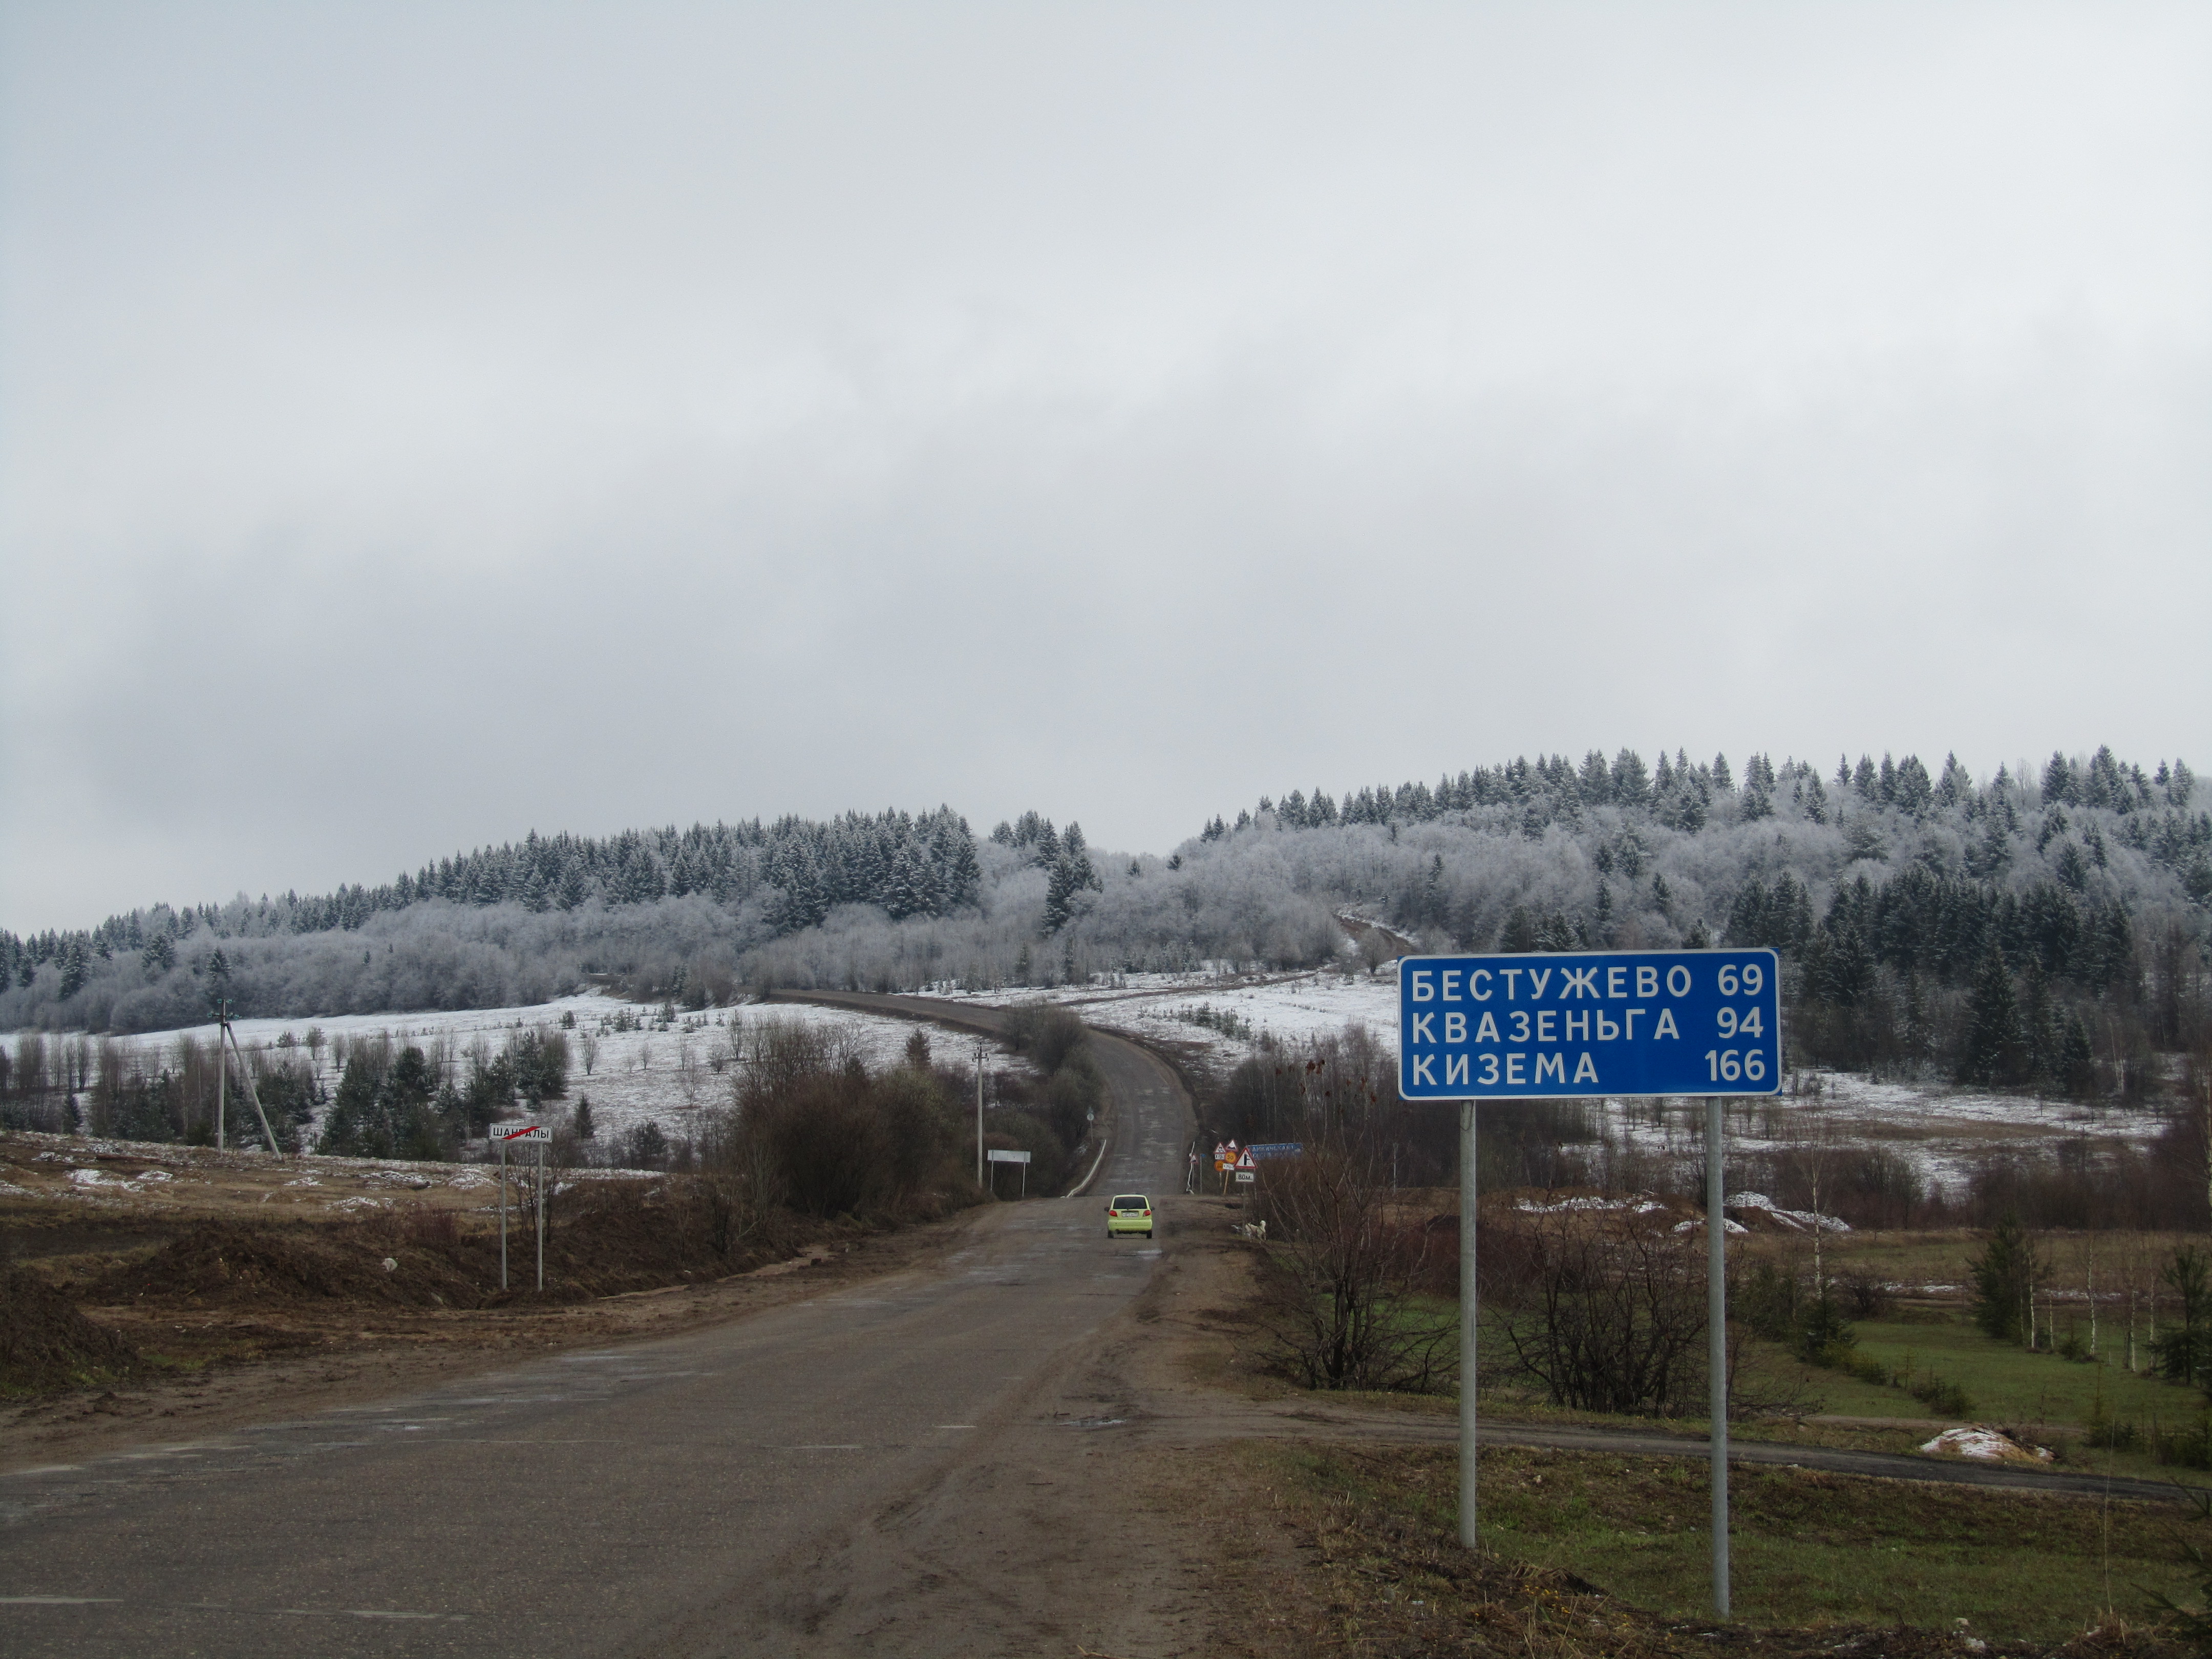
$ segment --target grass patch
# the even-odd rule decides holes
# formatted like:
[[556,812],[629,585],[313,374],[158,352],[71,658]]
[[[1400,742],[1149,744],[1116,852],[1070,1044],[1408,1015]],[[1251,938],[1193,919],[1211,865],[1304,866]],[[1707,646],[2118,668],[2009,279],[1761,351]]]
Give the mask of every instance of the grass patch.
[[2196,1419],[2202,1402],[2197,1392],[2130,1372],[2109,1358],[2083,1363],[1996,1340],[1962,1319],[1942,1323],[1863,1321],[1855,1325],[1858,1350],[1894,1369],[1911,1364],[1957,1380],[1975,1400],[1978,1416],[1990,1419],[2074,1426],[2088,1423],[2100,1397],[2105,1415],[2148,1421],[2154,1414],[2167,1425]]
[[[2090,1628],[2152,1623],[2152,1591],[2193,1602],[2196,1588],[2181,1544],[2202,1527],[2180,1509],[1884,1481],[1812,1471],[1738,1468],[1732,1477],[1735,1612],[1739,1623],[1777,1628],[1909,1626],[1948,1633],[1963,1617],[1983,1638],[2063,1644]],[[1597,1592],[1661,1621],[1703,1620],[1710,1616],[1706,1474],[1691,1462],[1504,1447],[1483,1454],[1481,1510],[1485,1551],[1573,1592]],[[1272,1453],[1311,1503],[1367,1517],[1358,1528],[1373,1538],[1450,1539],[1456,1528],[1456,1459],[1439,1448],[1330,1448]],[[1402,1569],[1388,1601],[1449,1609],[1449,1573],[1436,1575],[1425,1595],[1407,1586]],[[1364,1570],[1381,1585],[1394,1583],[1389,1566],[1372,1562]]]

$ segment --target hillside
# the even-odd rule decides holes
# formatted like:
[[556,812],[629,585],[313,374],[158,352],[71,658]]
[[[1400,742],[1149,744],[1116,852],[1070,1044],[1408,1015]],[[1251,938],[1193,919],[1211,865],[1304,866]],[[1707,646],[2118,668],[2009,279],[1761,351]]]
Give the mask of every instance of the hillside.
[[0,1028],[134,1031],[191,1024],[222,994],[242,1014],[272,1018],[532,1004],[586,983],[702,1006],[754,985],[1045,985],[1103,973],[1188,969],[1204,962],[1307,967],[1353,948],[1340,913],[1383,921],[1431,948],[1547,949],[1766,942],[1788,953],[1802,1052],[1834,1064],[1918,1064],[2087,1089],[2095,1066],[2118,1079],[2196,1042],[2212,870],[2212,823],[2188,767],[2055,755],[2038,776],[1972,777],[1954,759],[1933,773],[1915,757],[1819,767],[1753,755],[1741,765],[1621,752],[1522,759],[1424,782],[1274,799],[1211,822],[1168,856],[1093,854],[1079,830],[1030,813],[979,840],[952,810],[632,832],[599,841],[557,835],[453,856],[373,889],[132,911],[75,934],[0,935]]

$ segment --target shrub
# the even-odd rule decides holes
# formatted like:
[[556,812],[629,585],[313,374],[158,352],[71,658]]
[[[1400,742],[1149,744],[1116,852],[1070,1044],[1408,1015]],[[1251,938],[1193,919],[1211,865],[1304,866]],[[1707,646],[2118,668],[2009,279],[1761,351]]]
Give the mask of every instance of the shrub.
[[1340,1144],[1314,1147],[1295,1158],[1271,1161],[1258,1196],[1270,1238],[1263,1260],[1263,1315],[1278,1364],[1306,1388],[1424,1390],[1445,1385],[1456,1373],[1456,1328],[1416,1300],[1437,1250],[1451,1249],[1456,1241],[1419,1227],[1393,1224],[1384,1213],[1389,1163],[1372,1148]]

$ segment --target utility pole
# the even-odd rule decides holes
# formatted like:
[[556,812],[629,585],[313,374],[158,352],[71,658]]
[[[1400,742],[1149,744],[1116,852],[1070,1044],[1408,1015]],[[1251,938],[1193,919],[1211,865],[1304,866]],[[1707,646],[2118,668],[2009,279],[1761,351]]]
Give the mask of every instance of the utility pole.
[[228,999],[220,999],[216,1010],[218,1026],[216,1042],[218,1079],[216,1131],[216,1144],[219,1152],[225,1149],[225,1087],[228,1058],[224,1043],[228,1032]]
[[219,1152],[224,1146],[224,1085],[227,1075],[225,1046],[227,1041],[229,1053],[236,1057],[247,1097],[259,1121],[270,1154],[282,1155],[253,1083],[252,1073],[231,1027],[228,999],[222,999],[217,1006],[218,1035],[217,1038],[218,1085],[216,1142]]

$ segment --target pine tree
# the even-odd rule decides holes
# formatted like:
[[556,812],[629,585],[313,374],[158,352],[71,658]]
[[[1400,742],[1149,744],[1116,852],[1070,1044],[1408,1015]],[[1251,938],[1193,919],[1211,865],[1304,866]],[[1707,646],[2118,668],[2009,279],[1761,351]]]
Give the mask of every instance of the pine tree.
[[2212,1384],[2212,1261],[2192,1246],[2182,1246],[2161,1270],[2160,1279],[2173,1291],[2180,1308],[2180,1321],[2153,1342],[2156,1372],[2169,1381],[2185,1383]]
[[2047,805],[2070,803],[2074,798],[2074,781],[2072,769],[2063,752],[2055,751],[2043,771],[2042,793],[2043,802]]
[[1611,798],[1623,807],[1638,808],[1647,805],[1650,789],[1649,775],[1640,755],[1626,748],[1622,748],[1614,757],[1611,782]]
[[1968,1030],[1961,1067],[1962,1080],[1988,1085],[2016,1082],[2023,1068],[2023,1040],[2020,1014],[2009,971],[1994,943],[1985,953],[1970,1003]]
[[2048,978],[2039,958],[2031,956],[2026,970],[2021,1014],[2021,1024],[2024,1073],[2056,1084],[2063,1067],[2061,1053],[2062,1032],[2052,1001]]
[[1802,809],[1807,818],[1815,824],[1826,824],[1829,819],[1826,793],[1818,773],[1808,773],[1802,799]]
[[1080,889],[1069,862],[1063,858],[1054,862],[1048,868],[1047,896],[1042,923],[1043,930],[1048,935],[1058,933],[1071,918],[1073,895]]
[[2078,1012],[2069,1012],[2062,1037],[2058,1075],[2061,1086],[2069,1097],[2084,1097],[2094,1088],[2095,1075],[2094,1050],[2089,1033]]
[[90,951],[83,935],[72,936],[64,952],[59,993],[64,1000],[75,995],[84,988],[90,976]]
[[580,1140],[590,1140],[596,1138],[596,1127],[588,1095],[580,1094],[574,1117],[574,1131]]
[[2041,1267],[2035,1245],[2014,1212],[2008,1210],[1987,1239],[1982,1254],[1968,1260],[1969,1274],[1974,1286],[1972,1310],[1974,1320],[1986,1335],[2001,1341],[2027,1340],[2032,1298]]

